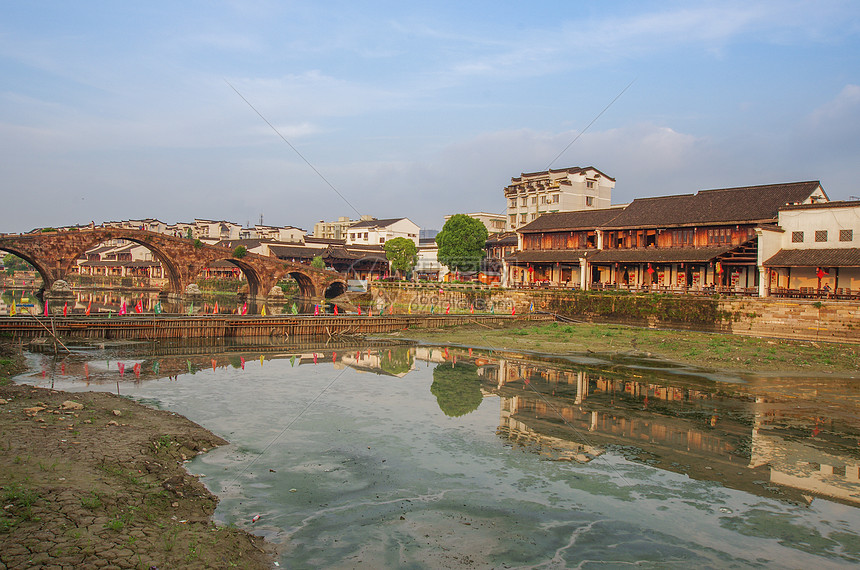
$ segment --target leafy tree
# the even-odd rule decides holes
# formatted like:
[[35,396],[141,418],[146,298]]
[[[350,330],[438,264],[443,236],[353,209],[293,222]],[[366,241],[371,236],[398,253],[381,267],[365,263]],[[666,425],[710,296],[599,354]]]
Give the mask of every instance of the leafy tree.
[[16,271],[28,271],[34,268],[26,261],[12,254],[8,254],[3,257],[3,265],[7,274],[13,276]]
[[318,269],[324,269],[325,267],[325,263],[322,257],[320,256],[316,256],[312,259],[311,264],[311,266]]
[[408,238],[398,237],[387,241],[384,246],[386,257],[391,264],[392,269],[396,271],[398,278],[400,277],[402,272],[408,272],[414,267],[417,262],[417,248],[414,242]]
[[483,400],[481,389],[481,381],[477,374],[477,366],[466,363],[459,363],[453,364],[441,363],[433,369],[433,381],[430,391],[437,399],[437,403],[442,411],[449,417],[459,417],[467,414],[477,409]]
[[246,256],[247,252],[247,250],[245,246],[239,245],[234,249],[233,253],[233,257],[237,259],[240,259]]
[[451,270],[468,271],[477,270],[484,255],[488,231],[485,225],[478,220],[464,214],[455,214],[446,222],[441,231],[435,238],[438,248],[437,259]]

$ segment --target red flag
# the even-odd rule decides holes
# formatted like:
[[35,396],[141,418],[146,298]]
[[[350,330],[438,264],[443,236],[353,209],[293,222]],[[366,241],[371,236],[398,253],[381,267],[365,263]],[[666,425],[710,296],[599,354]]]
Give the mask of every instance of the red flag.
[[360,304],[358,307],[358,315],[361,316],[362,314]]
[[471,304],[470,307],[470,313],[474,314],[474,304]]
[[136,377],[140,377],[141,368],[141,364],[139,363],[135,363],[133,367],[133,370]]
[[319,316],[320,312],[320,309],[318,304],[317,303],[314,307],[314,316]]
[[446,308],[445,313],[446,315],[450,313],[450,303],[446,303]]
[[88,363],[85,363],[84,366],[85,377],[88,378],[89,378],[89,374]]
[[334,308],[334,315],[337,316],[338,314],[338,307],[335,303]]
[[372,307],[369,307],[368,310],[368,315],[369,317],[372,316]]
[[335,352],[333,352],[332,362],[335,363],[337,362],[337,353]]
[[68,308],[67,303],[68,302],[64,303],[63,311],[63,315],[64,317],[67,316],[68,312]]
[[516,311],[515,306],[512,306],[512,309],[511,314],[514,315],[516,314]]
[[122,315],[126,315],[127,311],[126,303],[127,302],[123,301],[121,306],[119,314]]
[[125,367],[124,363],[120,363],[122,362],[118,363],[118,368],[121,376],[125,375],[124,374]]
[[90,299],[87,307],[85,313],[88,317],[90,315],[91,309],[91,303],[92,303],[91,299]]
[[44,310],[44,315],[46,318],[49,314],[48,307],[48,303],[49,302],[45,301]]
[[247,302],[243,304],[243,305],[241,313],[242,315],[246,315],[247,313],[248,307]]
[[394,304],[390,305],[389,310],[389,314],[393,314],[394,310],[393,312],[393,305]]
[[244,357],[240,357],[241,365],[242,370],[244,370],[245,365],[245,361]]
[[315,351],[313,354],[313,358],[314,364],[317,364],[317,354]]
[[216,359],[213,359],[211,360],[213,372],[214,371],[216,370]]
[[142,313],[143,311],[142,301],[141,300],[137,300],[139,301],[136,303],[135,309],[138,314]]
[[214,306],[213,313],[214,314],[218,314],[219,310],[217,300]]

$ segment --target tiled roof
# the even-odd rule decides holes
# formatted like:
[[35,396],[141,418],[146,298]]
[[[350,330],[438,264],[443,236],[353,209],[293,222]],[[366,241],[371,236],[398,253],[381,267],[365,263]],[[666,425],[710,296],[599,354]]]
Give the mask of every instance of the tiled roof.
[[595,254],[598,250],[592,249],[590,250],[530,250],[513,252],[504,257],[506,261],[516,263],[549,263],[562,262],[579,264],[579,258]]
[[807,199],[821,184],[817,181],[789,183],[699,191],[696,195],[690,194],[637,199],[632,202],[614,219],[604,224],[602,229],[616,229],[738,223],[752,223],[776,219],[778,210],[788,204],[799,203]]
[[371,220],[361,221],[353,225],[349,226],[348,230],[360,228],[386,227],[407,218],[396,218],[394,219],[375,219]]
[[702,263],[711,261],[720,255],[730,251],[733,247],[720,246],[716,247],[686,248],[649,248],[627,249],[616,249],[600,250],[588,259],[592,263],[612,263],[616,262],[633,263],[640,263],[659,262],[668,263],[677,262]]
[[311,259],[316,256],[321,254],[323,250],[306,246],[278,245],[273,244],[268,246],[271,254],[280,259]]
[[518,238],[515,232],[502,232],[504,233],[493,234],[489,236],[486,242],[486,246],[512,245],[516,245],[518,242]]
[[764,266],[771,267],[860,267],[860,248],[827,248],[825,249],[783,249],[764,262]]
[[599,173],[604,177],[614,182],[616,180],[592,166],[587,167],[573,167],[558,169],[551,169],[544,171],[529,173],[522,173],[520,177],[512,178],[512,182],[520,182],[523,177],[532,177],[544,175],[548,175],[551,173],[557,173],[564,172],[572,174],[579,174],[590,170]]
[[523,233],[588,229],[594,229],[611,222],[622,213],[625,207],[614,207],[600,209],[547,213],[540,216],[533,221],[518,229],[518,232]]

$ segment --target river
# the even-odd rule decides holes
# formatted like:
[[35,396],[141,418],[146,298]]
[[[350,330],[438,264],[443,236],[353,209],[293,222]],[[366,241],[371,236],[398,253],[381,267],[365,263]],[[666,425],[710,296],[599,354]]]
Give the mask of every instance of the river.
[[555,356],[424,345],[317,343],[286,345],[251,344],[123,345],[73,349],[68,356],[28,355],[34,371],[15,380],[72,391],[105,389],[184,415],[230,441],[230,445],[205,453],[186,464],[221,500],[215,518],[262,535],[281,548],[281,567],[370,568],[596,568],[636,566],[642,568],[834,568],[856,566],[860,553],[860,380],[846,376],[730,375],[652,360],[595,354]]

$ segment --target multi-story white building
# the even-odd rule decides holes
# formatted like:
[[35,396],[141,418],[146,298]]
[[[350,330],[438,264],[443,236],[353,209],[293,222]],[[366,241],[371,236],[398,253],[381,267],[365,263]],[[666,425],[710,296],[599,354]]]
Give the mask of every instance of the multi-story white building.
[[759,295],[781,294],[782,290],[794,290],[810,288],[818,292],[825,287],[832,293],[841,295],[847,289],[847,295],[855,295],[860,287],[860,201],[843,201],[827,202],[824,196],[811,203],[787,205],[779,209],[777,226],[764,226],[758,229],[759,239],[758,255],[759,272],[764,276],[759,283]]
[[[477,219],[483,223],[491,235],[494,234],[504,232],[506,227],[506,216],[503,214],[496,214],[484,212],[466,213],[465,215]],[[446,215],[444,218],[446,222],[454,215]]]
[[411,240],[418,246],[420,227],[407,218],[398,218],[396,219],[385,219],[381,220],[375,219],[360,221],[349,227],[346,237],[346,245],[384,245],[386,241],[398,237],[403,237]]
[[572,167],[563,169],[521,174],[511,179],[511,184],[504,189],[507,204],[506,229],[512,231],[534,220],[543,213],[586,210],[608,208],[611,204],[611,194],[616,180],[591,167]]
[[320,221],[314,225],[313,233],[313,237],[317,238],[332,239],[346,239],[346,233],[349,227],[361,221],[368,221],[373,219],[372,216],[361,216],[361,220],[353,220],[345,216],[339,217],[337,221],[331,222]]

